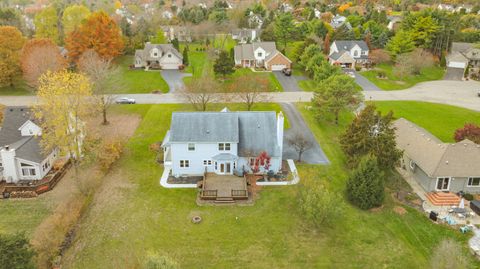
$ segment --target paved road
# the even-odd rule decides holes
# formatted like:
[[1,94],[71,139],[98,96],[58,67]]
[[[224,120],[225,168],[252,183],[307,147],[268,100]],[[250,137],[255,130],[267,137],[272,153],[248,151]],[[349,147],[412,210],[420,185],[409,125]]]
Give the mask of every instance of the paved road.
[[464,69],[460,68],[454,68],[448,67],[444,76],[444,80],[462,80],[462,79],[464,75]]
[[183,81],[183,77],[192,76],[192,74],[188,73],[184,73],[178,70],[161,70],[161,74],[164,79],[167,83],[169,87],[169,93],[171,93],[175,91],[176,90],[181,89],[184,85]]
[[282,86],[284,91],[287,92],[301,92],[302,90],[298,85],[298,81],[306,78],[299,76],[286,76],[280,71],[275,71],[273,72],[279,82]]
[[361,86],[364,91],[383,91],[373,83],[366,78],[362,75],[357,72],[355,72],[355,80],[358,85]]
[[288,119],[290,124],[290,128],[286,130],[284,134],[283,153],[283,159],[292,159],[297,160],[299,154],[295,150],[288,142],[288,138],[297,133],[298,132],[302,133],[306,139],[310,141],[313,146],[306,151],[302,154],[302,161],[309,164],[328,164],[329,161],[325,154],[318,143],[310,129],[297,109],[294,104],[290,103],[281,103],[282,109]]

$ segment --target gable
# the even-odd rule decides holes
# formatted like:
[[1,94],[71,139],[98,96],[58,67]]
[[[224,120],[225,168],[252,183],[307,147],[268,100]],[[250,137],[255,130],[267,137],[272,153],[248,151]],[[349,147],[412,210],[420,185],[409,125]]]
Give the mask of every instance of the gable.
[[41,135],[41,128],[30,120],[27,120],[19,129],[21,136],[37,136]]

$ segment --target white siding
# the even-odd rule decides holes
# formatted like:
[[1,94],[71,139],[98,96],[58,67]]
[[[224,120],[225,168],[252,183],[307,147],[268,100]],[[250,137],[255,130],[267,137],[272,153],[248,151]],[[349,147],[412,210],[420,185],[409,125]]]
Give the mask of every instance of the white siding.
[[465,69],[466,67],[466,63],[462,62],[458,62],[452,61],[450,62],[448,62],[447,66],[449,67],[456,68],[460,68]]
[[179,69],[179,66],[183,63],[181,59],[171,52],[167,52],[160,60],[160,64],[163,70],[164,69]]

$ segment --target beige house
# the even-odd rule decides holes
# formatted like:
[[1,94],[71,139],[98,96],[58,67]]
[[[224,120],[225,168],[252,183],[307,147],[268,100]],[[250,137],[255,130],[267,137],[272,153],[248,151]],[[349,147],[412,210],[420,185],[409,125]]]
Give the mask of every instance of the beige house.
[[426,192],[457,192],[462,191],[470,193],[480,193],[480,146],[467,139],[457,143],[444,143],[424,129],[405,119],[401,118],[393,123],[396,128],[396,141],[398,148],[404,151],[404,155],[401,161],[401,168],[414,178]]
[[234,51],[235,65],[242,67],[251,67],[264,68],[270,71],[280,71],[286,68],[291,68],[292,61],[289,59],[279,51],[276,48],[275,42],[254,42],[250,44],[243,44],[235,46]]
[[135,54],[134,63],[135,68],[156,69],[179,69],[183,64],[183,56],[174,48],[172,44],[152,44],[149,42],[147,42],[143,50],[136,50]]

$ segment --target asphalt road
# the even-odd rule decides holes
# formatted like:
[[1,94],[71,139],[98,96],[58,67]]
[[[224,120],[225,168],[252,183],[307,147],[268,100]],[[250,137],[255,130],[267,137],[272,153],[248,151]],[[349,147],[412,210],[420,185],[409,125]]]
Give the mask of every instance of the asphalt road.
[[354,72],[355,76],[355,80],[358,85],[365,91],[383,91],[375,85],[375,84],[371,82],[366,78],[357,72]]
[[164,79],[167,83],[169,87],[169,93],[175,92],[176,90],[180,89],[184,86],[183,77],[193,76],[189,73],[184,73],[178,70],[161,70],[161,74]]
[[458,81],[462,80],[462,79],[464,75],[464,69],[460,68],[454,68],[448,67],[444,76],[444,80],[458,80]]

